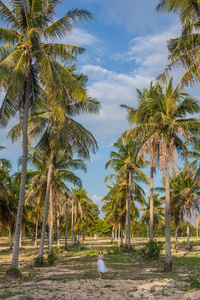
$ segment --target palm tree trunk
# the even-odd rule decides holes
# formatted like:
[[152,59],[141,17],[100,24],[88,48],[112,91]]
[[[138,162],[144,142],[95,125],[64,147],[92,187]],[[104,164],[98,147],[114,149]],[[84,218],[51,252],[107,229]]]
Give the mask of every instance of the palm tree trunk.
[[190,216],[188,212],[187,214],[187,249],[190,249],[190,242],[189,229],[189,218]]
[[60,208],[58,203],[57,208],[57,247],[60,247]]
[[199,220],[198,215],[196,210],[195,208],[196,216],[196,241],[198,241],[198,234]]
[[111,240],[111,244],[113,244],[114,234],[114,227],[112,226]]
[[73,246],[73,216],[74,212],[73,209],[74,211],[74,207],[73,203],[74,205],[73,201],[74,202],[72,198],[72,202],[71,217],[71,246]]
[[[175,233],[175,245],[179,245],[178,244],[178,226],[176,226]],[[176,246],[176,247],[177,247],[178,246]]]
[[[135,173],[134,171],[133,178],[133,187],[132,200],[133,205],[134,204],[135,198],[136,186],[135,177]],[[134,234],[132,237],[133,240],[134,236]]]
[[22,242],[22,228],[21,226],[20,234],[19,247],[20,248],[21,248]]
[[78,230],[77,240],[77,244],[79,244],[79,236],[80,234]]
[[153,240],[153,177],[154,169],[153,154],[153,150],[151,147],[150,152],[150,240]]
[[83,237],[83,241],[85,241],[85,238],[87,230],[84,230],[82,235]]
[[51,180],[53,165],[54,153],[54,149],[51,150],[50,163],[48,172],[47,183],[45,199],[45,206],[43,219],[42,226],[41,240],[40,243],[39,253],[38,257],[41,258],[43,258],[44,248],[45,239],[46,225],[47,218],[48,212],[49,201],[50,189]]
[[25,240],[25,224],[24,224],[22,232],[22,241],[24,244]]
[[121,246],[123,246],[123,225],[121,228]]
[[131,181],[132,173],[130,169],[129,174],[129,178],[128,193],[128,248],[129,250],[131,246],[130,235],[130,215],[131,199]]
[[128,226],[129,220],[128,213],[129,209],[128,211],[129,203],[129,195],[127,192],[126,199],[126,232],[125,243],[125,247],[129,248],[128,247]]
[[170,208],[170,195],[169,176],[170,156],[169,149],[170,148],[166,147],[165,166],[165,242],[166,246],[165,261],[164,267],[166,271],[172,271],[173,265],[171,254],[171,243],[170,224],[171,215]]
[[68,247],[67,246],[68,231],[68,198],[66,201],[66,211],[65,226],[65,249],[66,251]]
[[115,241],[117,241],[117,226],[115,229]]
[[77,243],[77,236],[75,232],[74,237],[74,245],[78,244]]
[[53,253],[53,205],[52,188],[52,184],[50,184],[50,189],[49,206],[49,218],[50,216],[49,221],[49,251],[48,256],[51,257]]
[[25,190],[26,178],[27,163],[28,151],[28,125],[29,105],[30,101],[31,85],[31,59],[27,54],[28,58],[28,62],[27,71],[26,82],[25,99],[25,103],[23,119],[23,154],[22,163],[21,178],[19,195],[19,199],[17,215],[15,231],[15,235],[13,253],[12,259],[11,268],[16,269],[18,270],[19,248],[20,232],[21,228],[23,211]]
[[35,230],[35,247],[37,245],[37,241],[38,229],[38,219],[37,218],[36,223],[35,227],[36,225]]
[[10,235],[10,248],[9,249],[11,250],[13,246],[13,229],[11,224]]
[[120,231],[121,231],[120,227],[120,223],[119,221],[118,228],[118,245],[120,248]]

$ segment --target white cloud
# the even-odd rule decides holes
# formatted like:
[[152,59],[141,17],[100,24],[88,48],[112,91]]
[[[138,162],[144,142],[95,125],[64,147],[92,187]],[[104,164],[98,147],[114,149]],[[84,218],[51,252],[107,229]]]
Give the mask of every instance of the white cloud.
[[[125,104],[133,107],[137,107],[137,99],[136,88],[139,89],[148,88],[150,81],[154,79],[159,73],[161,73],[167,64],[167,52],[166,41],[178,35],[180,30],[179,25],[175,24],[170,29],[163,32],[158,32],[153,34],[149,34],[143,37],[136,37],[130,41],[129,48],[125,53],[116,53],[114,57],[117,63],[124,64],[124,69],[126,69],[126,63],[133,66],[129,73],[120,73],[104,68],[99,65],[87,64],[83,65],[81,71],[88,76],[91,83],[88,88],[89,95],[100,100],[102,107],[101,112],[99,116],[87,116],[87,120],[84,115],[78,118],[95,136],[108,139],[118,138],[129,126],[125,118],[126,112],[119,107],[120,104]],[[179,77],[179,73],[175,76]]]
[[135,73],[145,76],[156,76],[164,69],[168,62],[167,59],[168,54],[167,43],[169,39],[177,37],[180,33],[180,28],[179,24],[174,24],[170,29],[163,31],[133,38],[130,42],[129,49],[124,53],[115,53],[112,57],[113,59],[122,63],[127,63],[134,62],[136,65],[134,72]]
[[61,39],[54,39],[53,43],[54,42],[57,43],[61,43],[74,45],[85,48],[89,48],[96,52],[96,54],[101,55],[103,54],[104,48],[103,43],[99,38],[83,29],[78,28],[74,28],[67,36]]
[[91,46],[101,42],[97,37],[89,33],[85,30],[78,28],[74,28],[70,34],[64,39],[61,41],[66,41],[70,43],[75,45],[79,45],[84,46],[89,45]]
[[101,201],[103,197],[104,196],[97,196],[95,193],[91,198],[94,202],[94,203],[98,204],[102,202]]
[[90,153],[90,161],[91,163],[99,161],[102,161],[104,158],[101,154],[97,153],[96,154]]
[[100,101],[102,106],[101,111],[99,115],[87,115],[87,119],[85,115],[83,115],[77,118],[79,122],[80,122],[93,133],[96,137],[111,138],[116,140],[129,126],[125,118],[125,111],[118,106],[121,104],[126,104],[132,106],[137,106],[136,88],[141,89],[149,85],[149,82],[154,78],[146,76],[145,77],[138,74],[134,75],[130,75],[119,73],[105,69],[100,66],[88,65],[84,65],[81,71],[85,74],[88,75],[92,84],[88,88],[88,92],[90,96],[96,98]]

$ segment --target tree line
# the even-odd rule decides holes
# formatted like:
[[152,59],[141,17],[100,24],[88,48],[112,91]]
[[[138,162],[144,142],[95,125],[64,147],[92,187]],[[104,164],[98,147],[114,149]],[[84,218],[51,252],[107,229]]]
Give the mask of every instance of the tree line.
[[[74,119],[78,115],[84,113],[98,113],[100,108],[99,100],[89,97],[87,90],[87,77],[77,72],[75,63],[79,54],[83,53],[85,49],[78,46],[56,42],[61,40],[71,32],[74,26],[95,19],[87,9],[72,9],[56,21],[56,11],[61,2],[54,0],[26,0],[22,1],[10,1],[7,5],[0,1],[0,15],[5,27],[0,29],[0,85],[5,94],[0,110],[0,126],[4,128],[13,117],[17,124],[9,131],[8,135],[14,143],[22,137],[23,155],[19,162],[19,172],[10,176],[10,161],[1,160],[0,183],[1,214],[3,220],[6,208],[9,216],[5,222],[9,222],[10,234],[15,234],[11,269],[18,273],[18,265],[20,241],[23,230],[24,218],[30,218],[35,226],[35,243],[37,239],[38,224],[41,223],[41,235],[38,261],[43,262],[45,236],[47,220],[49,224],[49,253],[52,253],[52,229],[55,218],[57,229],[57,242],[59,246],[61,206],[65,208],[65,245],[67,249],[68,215],[71,221],[71,243],[78,241],[79,237],[97,217],[99,211],[81,186],[81,180],[73,172],[78,169],[86,170],[85,160],[89,159],[90,152],[95,152],[98,146],[95,136]],[[116,150],[111,152],[106,168],[111,167],[115,173],[107,177],[109,191],[104,198],[105,203],[103,207],[107,221],[121,232],[121,243],[123,243],[123,231],[125,230],[125,245],[131,247],[130,233],[133,219],[139,214],[136,201],[147,208],[142,217],[144,222],[150,221],[150,240],[154,239],[154,224],[165,217],[165,242],[166,246],[165,269],[172,270],[171,243],[171,233],[170,226],[172,213],[177,231],[185,211],[187,218],[188,248],[189,246],[189,219],[192,208],[197,215],[199,208],[199,169],[198,165],[199,153],[199,120],[194,116],[200,112],[199,102],[192,96],[185,92],[185,86],[199,83],[199,13],[200,5],[198,0],[185,1],[163,0],[158,3],[156,10],[160,12],[172,12],[178,14],[182,27],[181,37],[168,41],[169,58],[170,62],[163,74],[159,75],[156,82],[151,83],[149,89],[137,90],[138,104],[136,108],[124,104],[120,106],[126,110],[128,122],[134,127],[124,132],[114,146]],[[165,196],[162,200],[154,191],[154,174],[158,165],[163,175]],[[181,66],[186,70],[178,85],[173,88],[173,80],[168,77],[172,69]],[[149,183],[150,187],[149,204],[145,199],[145,193],[139,182]],[[185,165],[182,169],[177,167],[177,156],[187,159]],[[149,179],[142,169],[150,164],[150,174]],[[78,187],[72,190],[68,188],[67,181]],[[165,213],[162,208],[163,201],[165,205]],[[150,159],[146,160],[147,152]]]
[[[106,163],[106,168],[111,167],[115,173],[107,176],[105,182],[109,181],[108,187],[109,191],[102,201],[106,202],[103,207],[107,220],[114,228],[118,228],[119,235],[123,236],[124,228],[126,237],[125,244],[127,248],[131,248],[130,235],[131,226],[138,215],[138,203],[147,208],[142,217],[143,222],[150,222],[150,240],[153,241],[155,224],[164,218],[165,228],[165,261],[164,266],[165,270],[171,271],[173,267],[171,252],[171,216],[174,220],[176,229],[176,244],[179,225],[183,219],[183,215],[186,214],[187,232],[187,248],[190,249],[189,232],[189,222],[192,210],[195,215],[194,223],[198,231],[198,213],[200,208],[199,159],[199,146],[200,142],[199,135],[199,120],[196,116],[200,111],[199,101],[195,97],[188,94],[184,89],[189,85],[193,85],[199,82],[199,19],[200,5],[199,1],[187,1],[161,0],[156,8],[157,12],[169,12],[176,13],[181,21],[182,29],[180,37],[168,41],[169,58],[170,62],[163,73],[157,77],[156,82],[151,82],[149,88],[137,91],[138,106],[134,107],[122,104],[120,108],[125,109],[128,122],[133,127],[122,134],[114,145],[115,151],[110,152],[110,160]],[[154,175],[158,165],[160,169],[164,188],[159,189],[166,194],[163,198],[154,192]],[[180,66],[184,68],[185,72],[177,85],[173,87],[173,78],[169,78],[170,71]],[[145,199],[145,192],[140,183],[146,183],[150,184],[149,203]],[[186,160],[183,167],[177,167],[177,157]],[[151,166],[149,179],[143,171],[147,165]],[[165,206],[165,211],[163,211],[163,202]],[[150,155],[147,161],[146,154]]]

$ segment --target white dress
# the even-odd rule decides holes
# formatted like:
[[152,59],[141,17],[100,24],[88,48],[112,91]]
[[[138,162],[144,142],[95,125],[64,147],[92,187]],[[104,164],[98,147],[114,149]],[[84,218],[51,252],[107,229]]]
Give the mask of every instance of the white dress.
[[101,258],[100,260],[100,257],[98,257],[98,268],[99,272],[103,273],[106,272],[107,272],[107,270],[104,262]]

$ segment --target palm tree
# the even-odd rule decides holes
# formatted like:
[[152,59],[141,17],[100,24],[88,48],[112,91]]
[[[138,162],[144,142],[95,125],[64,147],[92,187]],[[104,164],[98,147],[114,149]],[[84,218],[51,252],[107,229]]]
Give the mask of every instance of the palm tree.
[[[22,172],[15,235],[15,240],[11,267],[18,270],[19,242],[24,200],[28,150],[28,117],[30,105],[37,101],[41,90],[40,86],[47,87],[52,91],[58,91],[64,97],[68,96],[67,90],[61,77],[65,76],[65,82],[73,84],[74,92],[74,99],[78,96],[86,100],[86,94],[84,89],[77,81],[59,61],[67,61],[76,59],[76,55],[83,52],[84,49],[73,45],[54,43],[47,43],[44,41],[63,37],[72,30],[74,24],[76,24],[93,19],[91,13],[83,9],[77,9],[71,10],[63,17],[54,22],[53,20],[55,13],[60,1],[54,0],[50,1],[42,0],[30,1],[26,0],[22,1],[10,1],[7,6],[0,0],[0,13],[6,28],[0,28],[1,35],[1,42],[5,42],[5,45],[1,45],[0,62],[0,86],[6,87],[6,95],[2,104],[1,113],[1,124],[5,125],[11,116],[15,116],[18,110],[23,116],[23,153]],[[59,107],[59,103],[60,97],[56,97],[53,102]]]
[[[140,124],[145,125],[150,121],[152,114],[152,110],[147,111],[147,107],[143,108],[143,100],[146,99],[159,97],[159,90],[156,86],[154,87],[151,81],[149,89],[143,89],[143,91],[137,90],[138,106],[136,109],[126,105],[120,105],[121,108],[125,108],[127,112],[127,119],[130,125],[136,124]],[[154,224],[153,215],[153,187],[154,183],[153,176],[155,172],[158,161],[159,156],[158,145],[155,139],[149,146],[149,148],[144,148],[142,153],[140,152],[136,159],[137,160],[142,156],[144,160],[148,151],[150,155],[150,240],[153,240],[153,222]],[[142,127],[140,133],[138,133],[137,138],[138,142],[140,139],[140,145],[146,141],[147,135]],[[132,134],[129,134],[129,132],[126,132],[127,139],[130,140],[132,139]]]
[[[40,244],[39,256],[42,260],[44,247],[46,223],[49,203],[50,189],[52,174],[54,157],[60,148],[64,151],[69,152],[72,146],[79,156],[86,158],[89,158],[89,150],[95,152],[95,148],[97,147],[97,143],[92,134],[72,118],[82,112],[98,113],[100,105],[98,101],[88,97],[86,102],[84,102],[80,99],[73,99],[73,91],[69,88],[70,103],[65,101],[63,104],[62,111],[65,111],[65,116],[61,115],[59,110],[57,111],[51,103],[50,104],[47,97],[46,94],[41,102],[42,106],[39,112],[31,114],[30,121],[29,120],[30,128],[29,135],[31,139],[35,138],[42,132],[41,138],[35,148],[35,154],[38,150],[42,153],[50,153],[49,161],[50,159],[47,178],[47,185],[45,199],[45,207],[42,228],[42,232]],[[20,124],[17,124],[9,133],[10,137],[15,140],[20,137]],[[87,79],[84,75],[75,75],[74,68],[69,72],[73,73],[72,76],[75,77],[80,84],[84,86]]]
[[139,152],[142,153],[144,150],[149,148],[152,143],[159,144],[160,168],[165,175],[165,240],[166,244],[165,267],[166,270],[172,270],[173,263],[171,256],[170,216],[170,195],[169,176],[170,162],[172,162],[172,167],[176,170],[176,164],[177,150],[181,152],[185,151],[186,147],[183,140],[185,138],[190,139],[199,131],[199,121],[194,118],[186,118],[186,114],[194,114],[200,111],[200,107],[197,101],[194,97],[190,96],[181,88],[177,89],[174,93],[172,82],[172,78],[165,89],[165,93],[162,92],[161,86],[159,96],[160,97],[144,99],[142,104],[144,109],[148,111],[152,111],[152,115],[148,123],[139,125],[134,128],[129,130],[129,133],[134,137],[143,130],[147,136],[145,141],[140,148]]
[[[71,182],[72,184],[80,186],[82,181],[70,170],[76,170],[81,168],[82,170],[86,171],[86,167],[81,159],[74,159],[72,149],[70,151],[70,147],[68,147],[68,152],[66,155],[65,151],[59,151],[55,153],[52,164],[52,174],[50,188],[51,193],[50,210],[50,219],[49,225],[50,239],[49,237],[50,248],[49,255],[51,255],[53,250],[52,245],[53,216],[52,218],[53,211],[53,206],[52,197],[65,197],[65,193],[70,191],[65,181]],[[40,187],[39,190],[44,192],[38,196],[44,196],[46,195],[48,175],[49,171],[49,154],[48,156],[45,148],[43,153],[43,151],[36,151],[33,148],[34,152],[30,156],[29,160],[34,166],[37,170],[37,174],[33,179],[33,187],[35,186]],[[47,216],[49,204],[47,204],[45,198],[44,209],[46,212],[45,218],[47,219]],[[44,247],[44,239],[43,241],[43,245],[42,252]],[[42,228],[44,231],[44,238],[46,229],[45,230]],[[44,223],[44,216],[43,218],[43,225]],[[44,226],[46,227],[46,222]]]
[[173,180],[171,185],[173,189],[171,202],[172,200],[172,207],[174,204],[177,208],[177,212],[181,213],[185,212],[187,220],[186,219],[187,227],[187,248],[190,249],[189,232],[189,220],[191,217],[191,210],[195,211],[193,212],[199,211],[200,207],[200,203],[199,199],[200,193],[200,188],[199,179],[195,177],[196,172],[195,168],[192,163],[187,163],[178,173]]
[[171,0],[159,0],[159,3],[156,8],[157,12],[163,12],[174,13],[178,15],[181,22],[182,27],[182,31],[180,37],[174,39],[170,39],[168,42],[169,57],[170,63],[167,67],[164,72],[160,77],[165,79],[171,69],[182,66],[182,68],[186,70],[185,74],[182,77],[177,87],[181,85],[181,86],[188,85],[188,84],[193,85],[200,80],[199,68],[200,60],[199,56],[200,38],[200,28],[199,23],[200,5],[199,0],[181,0],[177,1]]
[[76,202],[77,207],[75,210],[76,213],[75,218],[74,230],[77,235],[77,243],[79,243],[79,237],[82,231],[87,230],[87,228],[88,226],[93,224],[95,216],[93,207],[94,203],[93,202],[89,197],[86,190],[82,188],[75,188],[77,189],[72,189],[73,196],[76,198]]
[[[14,228],[16,219],[15,214],[16,216],[16,207],[17,205],[15,193],[13,193],[14,189],[14,184],[12,176],[10,175],[10,171],[12,167],[10,161],[9,161],[5,159],[0,159],[0,217],[2,224],[4,224],[8,226],[10,235],[10,249],[12,249],[13,245],[13,240]],[[16,188],[15,191],[16,193]]]
[[82,184],[81,180],[70,170],[76,170],[80,169],[84,171],[86,171],[86,166],[82,159],[74,159],[72,155],[66,155],[65,152],[58,152],[54,159],[54,163],[52,173],[52,194],[55,201],[54,201],[57,213],[57,245],[59,248],[60,232],[60,208],[64,205],[66,201],[66,197],[67,193],[71,193],[71,192],[66,184],[66,182],[70,182],[71,183],[75,186],[79,186],[79,188]]
[[118,182],[115,184],[109,185],[107,184],[106,186],[109,190],[108,194],[101,200],[106,203],[102,206],[102,212],[104,212],[106,220],[112,227],[112,229],[111,244],[113,241],[113,236],[114,232],[113,229],[118,227],[118,239],[121,231],[121,243],[119,240],[119,245],[123,246],[123,229],[125,228],[126,212],[126,203],[125,199],[127,198],[126,196],[127,190],[125,185]]
[[[155,194],[154,192],[153,197],[153,221],[154,221],[153,225],[153,229],[155,229],[155,225],[156,226],[164,221],[164,206],[163,208],[164,200],[161,198],[159,198],[159,194]],[[140,209],[143,213],[141,217],[141,220],[143,224],[147,224],[147,226],[150,222],[150,205],[151,205],[150,201],[150,197],[148,197],[148,202],[145,201],[144,206],[146,206]]]
[[[119,139],[119,141],[113,145],[119,152],[111,151],[110,156],[111,160],[106,163],[106,168],[111,167],[116,171],[119,178],[121,184],[126,186],[127,191],[126,198],[126,245],[129,249],[131,245],[130,240],[130,219],[131,199],[132,191],[134,192],[133,197],[133,201],[142,201],[143,198],[141,197],[136,198],[136,188],[138,191],[139,185],[136,184],[137,180],[141,180],[144,182],[148,183],[148,179],[144,172],[139,168],[142,166],[142,162],[140,160],[136,165],[136,150],[137,145],[135,141],[128,143],[123,143],[123,139]],[[131,187],[133,181],[133,191]]]
[[45,191],[44,180],[42,186],[41,182],[36,182],[35,178],[33,176],[32,183],[32,184],[29,190],[26,195],[26,200],[28,204],[32,207],[31,211],[29,211],[28,219],[34,224],[35,228],[33,237],[35,247],[37,244],[38,232],[38,228],[39,224],[42,220],[43,208],[43,203],[42,199],[44,199],[45,195]]

